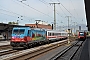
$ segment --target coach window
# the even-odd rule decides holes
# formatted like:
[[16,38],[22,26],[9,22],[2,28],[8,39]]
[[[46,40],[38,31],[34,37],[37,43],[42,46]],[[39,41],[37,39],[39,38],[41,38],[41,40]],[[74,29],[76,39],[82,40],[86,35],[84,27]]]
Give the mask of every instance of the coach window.
[[51,33],[49,33],[49,36],[51,36]]
[[57,34],[60,35],[60,33]]
[[56,34],[57,33],[54,33],[54,37]]
[[64,33],[62,33],[62,36],[64,36]]
[[48,31],[48,35],[49,37],[49,33]]
[[54,36],[54,33],[52,33],[52,36]]
[[50,35],[48,36],[51,36],[51,32]]
[[55,37],[57,34],[58,33],[55,33]]
[[60,36],[60,33],[59,34]]
[[50,33],[48,31],[48,36],[50,36]]
[[57,33],[54,33],[54,37],[56,34]]
[[61,36],[61,33],[60,34]]
[[58,35],[58,33],[55,34]]

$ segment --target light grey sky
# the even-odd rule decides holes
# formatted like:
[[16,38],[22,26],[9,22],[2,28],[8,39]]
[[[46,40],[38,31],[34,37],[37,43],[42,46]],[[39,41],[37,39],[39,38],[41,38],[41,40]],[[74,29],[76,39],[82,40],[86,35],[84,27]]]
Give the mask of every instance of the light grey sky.
[[[73,21],[74,22],[76,22],[76,25],[85,24],[86,26],[87,21],[86,23],[85,11],[84,0],[28,0],[21,2],[19,2],[23,0],[0,0],[0,22],[7,23],[11,21],[12,22],[14,21],[15,23],[18,19],[19,20],[19,24],[21,25],[35,23],[35,20],[40,20],[48,22],[50,24],[54,22],[54,10],[53,5],[48,4],[50,3],[54,3],[52,2],[58,3],[58,2],[61,4],[56,4],[56,20],[57,26],[67,26],[68,24],[68,18],[67,20],[66,16],[71,16],[70,19],[70,25],[74,25]],[[24,17],[21,17],[22,16]],[[24,20],[21,20],[22,19]]]

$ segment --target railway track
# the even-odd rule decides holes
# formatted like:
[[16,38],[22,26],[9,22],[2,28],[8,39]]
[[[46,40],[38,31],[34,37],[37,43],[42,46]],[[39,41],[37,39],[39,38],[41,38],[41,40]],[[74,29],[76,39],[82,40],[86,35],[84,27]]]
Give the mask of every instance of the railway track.
[[[61,45],[63,45],[67,43],[67,41],[62,42],[64,43],[58,42],[55,43],[57,44],[53,43],[48,45],[49,44],[41,46],[29,49],[28,49],[18,52],[10,54],[13,56],[8,55],[9,57],[4,58],[6,60],[25,60],[26,59],[27,60],[32,58],[40,54],[42,54],[46,52],[56,48],[60,46]],[[4,57],[5,57],[5,56],[4,55]],[[1,58],[3,59],[2,57]],[[22,59],[22,57],[23,57],[23,58]]]
[[48,60],[72,60],[75,56],[75,55],[78,51],[82,45],[83,43],[83,41],[76,41],[78,42],[68,48],[60,52],[53,57]]
[[4,45],[0,46],[0,50],[3,50],[13,48],[9,45],[11,44],[7,45]]
[[[21,50],[17,51],[19,50],[12,50],[12,49],[2,52],[0,52],[0,59],[4,60],[25,60],[26,59],[27,60],[37,56],[46,52],[54,49],[59,47],[59,46],[63,45],[67,43],[67,40],[62,41],[64,42],[59,41],[54,43],[48,44],[42,46],[31,48],[32,49]],[[23,59],[22,58],[23,56]]]
[[0,56],[1,56],[13,53],[18,52],[18,50],[8,49],[9,50],[6,50],[2,51],[4,50],[0,51]]

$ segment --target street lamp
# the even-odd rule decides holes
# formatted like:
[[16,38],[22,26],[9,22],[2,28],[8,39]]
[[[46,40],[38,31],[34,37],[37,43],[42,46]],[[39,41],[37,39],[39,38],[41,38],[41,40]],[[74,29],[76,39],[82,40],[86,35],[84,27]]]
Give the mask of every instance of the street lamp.
[[17,24],[19,24],[19,20],[23,20],[23,16],[19,16],[21,17],[18,17]]

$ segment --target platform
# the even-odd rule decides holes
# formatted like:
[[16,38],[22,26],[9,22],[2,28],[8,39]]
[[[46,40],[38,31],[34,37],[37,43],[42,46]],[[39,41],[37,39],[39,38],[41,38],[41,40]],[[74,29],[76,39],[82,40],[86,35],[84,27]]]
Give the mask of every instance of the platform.
[[81,52],[80,59],[78,60],[90,60],[90,37],[87,37],[87,40],[86,38],[85,43]]
[[0,41],[0,46],[7,45],[11,44],[10,43],[10,41]]

